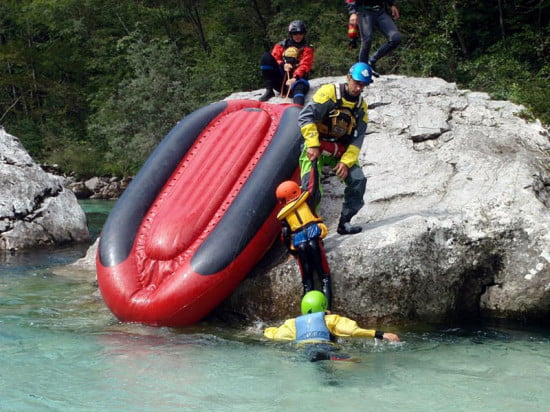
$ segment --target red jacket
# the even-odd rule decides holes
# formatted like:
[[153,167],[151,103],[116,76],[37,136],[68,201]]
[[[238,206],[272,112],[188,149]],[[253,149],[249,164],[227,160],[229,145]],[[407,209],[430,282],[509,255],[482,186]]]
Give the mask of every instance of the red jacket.
[[293,71],[292,76],[297,79],[303,78],[307,78],[312,67],[314,58],[314,50],[308,43],[298,44],[294,43],[290,40],[285,40],[278,43],[273,47],[271,53],[279,65],[284,65],[283,56],[284,50],[288,47],[294,46],[301,50],[299,62]]

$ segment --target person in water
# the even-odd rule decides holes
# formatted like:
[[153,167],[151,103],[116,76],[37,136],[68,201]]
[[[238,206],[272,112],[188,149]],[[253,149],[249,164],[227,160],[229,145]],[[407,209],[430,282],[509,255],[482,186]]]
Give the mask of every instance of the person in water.
[[314,289],[314,272],[320,277],[323,292],[327,299],[329,311],[331,307],[331,284],[330,271],[322,240],[327,234],[328,230],[321,217],[314,212],[314,206],[310,204],[312,198],[309,191],[303,191],[296,182],[288,180],[281,183],[276,190],[276,196],[279,202],[284,205],[276,217],[282,224],[282,239],[289,252],[296,257],[300,270],[304,295]]
[[310,291],[302,298],[301,307],[302,316],[286,320],[283,325],[276,327],[269,327],[265,329],[264,336],[270,340],[283,341],[293,341],[302,345],[307,356],[311,362],[323,360],[348,361],[357,361],[348,355],[337,353],[339,349],[334,343],[335,337],[374,338],[395,342],[400,342],[397,334],[376,330],[360,328],[355,320],[335,314],[331,314],[327,309],[327,298],[319,291]]

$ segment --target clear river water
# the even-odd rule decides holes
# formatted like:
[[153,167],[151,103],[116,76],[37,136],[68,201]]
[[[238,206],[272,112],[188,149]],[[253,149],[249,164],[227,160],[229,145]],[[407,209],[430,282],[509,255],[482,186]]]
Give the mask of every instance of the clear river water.
[[[265,324],[230,325],[208,322],[182,329],[158,328],[118,322],[104,305],[93,282],[94,274],[73,269],[57,270],[85,255],[85,246],[28,252],[17,255],[0,255],[0,411],[252,411],[487,411],[550,411],[550,329],[541,327],[472,325],[467,326],[441,325],[395,328],[403,342],[393,344],[364,340],[341,341],[342,349],[362,362],[307,362],[289,345],[265,341],[261,334]],[[93,237],[97,236],[113,203],[104,201],[82,201]]]

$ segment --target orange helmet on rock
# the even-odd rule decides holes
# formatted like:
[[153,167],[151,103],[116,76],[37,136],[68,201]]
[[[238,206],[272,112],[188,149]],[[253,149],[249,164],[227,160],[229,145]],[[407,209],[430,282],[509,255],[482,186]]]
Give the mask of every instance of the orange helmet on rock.
[[297,183],[291,180],[282,182],[277,188],[276,191],[276,197],[280,202],[287,203],[298,198],[302,192],[301,189]]

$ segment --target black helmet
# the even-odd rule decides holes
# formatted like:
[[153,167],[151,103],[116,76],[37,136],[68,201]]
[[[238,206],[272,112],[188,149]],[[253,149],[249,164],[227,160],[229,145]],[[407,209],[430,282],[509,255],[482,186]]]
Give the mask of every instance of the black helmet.
[[290,23],[289,26],[288,30],[289,34],[294,34],[301,33],[305,34],[307,31],[306,26],[304,22],[300,20],[295,20]]

